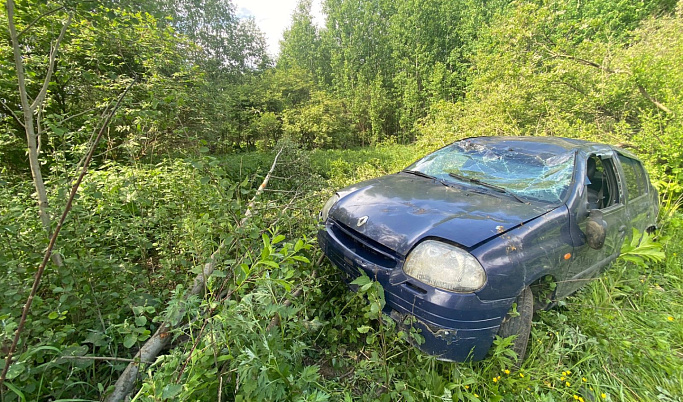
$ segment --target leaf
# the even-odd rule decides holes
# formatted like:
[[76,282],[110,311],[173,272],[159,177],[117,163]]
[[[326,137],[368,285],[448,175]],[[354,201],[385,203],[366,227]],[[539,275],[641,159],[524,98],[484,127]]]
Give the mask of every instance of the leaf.
[[162,389],[162,393],[161,397],[164,399],[168,399],[173,398],[179,394],[182,390],[183,386],[182,384],[168,384]]
[[131,348],[137,341],[137,335],[134,333],[132,333],[125,336],[123,343],[124,347],[129,348]]
[[51,312],[48,316],[49,319],[53,320],[59,317],[59,314],[58,313],[53,311],[54,312]]
[[207,153],[209,152],[209,148],[204,146],[203,146],[199,148],[199,152],[202,153]]
[[310,264],[310,260],[308,258],[301,256],[292,256],[292,257],[294,260],[308,264]]
[[263,260],[262,260],[258,262],[258,264],[265,265],[269,266],[276,269],[279,268],[279,264],[273,261]]
[[[10,383],[8,382],[4,382],[4,385],[9,389],[15,393],[22,401],[26,401],[26,398],[24,394],[16,387]],[[5,379],[9,380],[9,371],[13,371],[11,366]]]
[[371,328],[370,326],[364,325],[359,327],[358,326],[357,331],[360,333],[368,333]]
[[370,278],[366,275],[361,275],[363,276],[360,276],[350,283],[353,285],[364,286],[371,282]]
[[6,375],[6,379],[11,380],[17,377],[22,373],[24,372],[26,368],[24,363],[22,362],[16,362],[10,366]]
[[139,316],[135,318],[135,325],[139,327],[145,326],[145,325],[147,322],[147,318],[144,316]]

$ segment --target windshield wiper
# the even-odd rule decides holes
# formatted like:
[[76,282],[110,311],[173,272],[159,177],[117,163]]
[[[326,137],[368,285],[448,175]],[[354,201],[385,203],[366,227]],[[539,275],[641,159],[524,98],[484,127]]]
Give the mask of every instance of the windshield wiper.
[[422,177],[426,178],[431,179],[437,180],[437,178],[428,174],[424,173],[420,171],[414,170],[403,170],[400,172],[411,174]]
[[453,187],[450,184],[443,180],[420,171],[414,170],[403,170],[400,172],[410,174],[434,180],[445,186],[449,187]]
[[516,200],[521,203],[527,203],[525,201],[512,192],[501,186],[484,182],[478,179],[468,177],[455,173],[450,172],[449,175],[450,176],[463,181],[472,183],[506,194],[510,196]]

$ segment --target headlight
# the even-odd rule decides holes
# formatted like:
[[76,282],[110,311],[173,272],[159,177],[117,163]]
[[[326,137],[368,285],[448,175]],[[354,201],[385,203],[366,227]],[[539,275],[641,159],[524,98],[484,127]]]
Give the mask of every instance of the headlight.
[[340,198],[340,196],[339,195],[335,193],[325,204],[319,215],[321,222],[325,222],[328,218],[329,212],[332,207]]
[[428,240],[421,243],[409,254],[403,269],[406,274],[422,282],[438,288],[450,291],[468,293],[479,289],[486,283],[486,273],[480,264],[472,255],[457,247],[438,241]]

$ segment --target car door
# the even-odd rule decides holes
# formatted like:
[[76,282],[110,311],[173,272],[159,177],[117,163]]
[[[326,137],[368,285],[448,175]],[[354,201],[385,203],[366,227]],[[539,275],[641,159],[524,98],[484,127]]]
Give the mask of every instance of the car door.
[[[631,226],[635,228],[641,233],[645,231],[656,219],[652,205],[648,180],[641,163],[635,159],[618,153],[618,158],[626,186],[626,194],[625,194],[627,209]],[[631,236],[631,228],[626,236]]]
[[[588,217],[592,210],[597,210],[602,214],[602,218],[606,224],[606,235],[604,245],[597,249],[593,249],[586,243],[575,248],[572,262],[564,278],[558,284],[556,296],[562,297],[572,293],[592,279],[598,274],[618,256],[622,244],[629,228],[627,210],[624,200],[624,181],[618,168],[612,152],[597,154],[592,154],[587,157],[592,158],[596,166],[596,170],[590,178],[586,172],[585,187],[581,202],[586,207],[585,212],[578,223],[580,230],[585,234],[588,221]],[[591,192],[596,193],[593,198],[597,198],[598,202],[589,202]],[[585,163],[587,167],[591,163]]]

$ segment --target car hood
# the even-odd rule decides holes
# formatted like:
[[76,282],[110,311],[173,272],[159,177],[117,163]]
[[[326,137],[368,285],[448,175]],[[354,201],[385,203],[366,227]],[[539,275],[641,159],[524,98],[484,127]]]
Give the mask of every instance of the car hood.
[[527,222],[555,208],[547,205],[522,203],[509,196],[474,185],[446,186],[435,180],[402,173],[398,173],[357,184],[339,191],[341,198],[330,211],[331,218],[404,256],[421,238],[432,237],[443,238],[469,248]]

